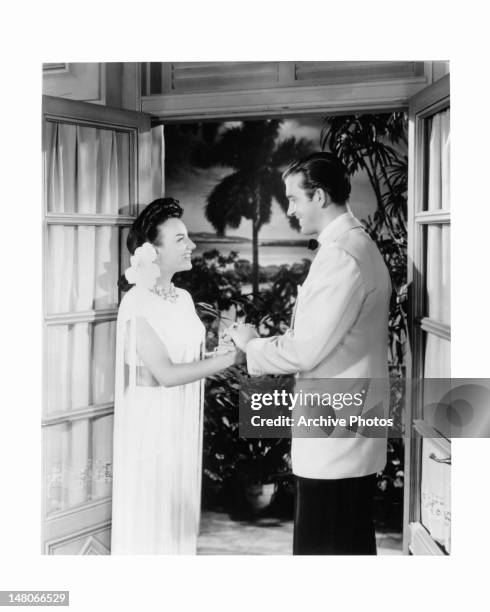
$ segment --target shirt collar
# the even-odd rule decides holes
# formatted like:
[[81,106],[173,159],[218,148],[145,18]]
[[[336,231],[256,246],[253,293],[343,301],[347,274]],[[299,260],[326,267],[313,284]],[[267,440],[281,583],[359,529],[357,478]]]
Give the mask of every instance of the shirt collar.
[[321,246],[327,244],[334,242],[340,235],[353,228],[358,227],[363,227],[361,222],[349,211],[340,215],[328,224],[320,233],[317,239]]

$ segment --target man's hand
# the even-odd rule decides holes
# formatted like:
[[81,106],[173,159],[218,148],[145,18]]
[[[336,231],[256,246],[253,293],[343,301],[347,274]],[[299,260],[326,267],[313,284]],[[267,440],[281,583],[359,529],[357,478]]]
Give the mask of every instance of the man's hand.
[[241,365],[245,363],[246,361],[246,356],[245,352],[244,352],[238,348],[236,348],[235,355],[235,359],[234,364],[237,365]]
[[237,347],[245,352],[247,343],[252,339],[260,337],[259,336],[256,330],[252,325],[248,324],[237,324],[236,323],[228,327],[223,334],[224,337],[229,337],[234,342]]

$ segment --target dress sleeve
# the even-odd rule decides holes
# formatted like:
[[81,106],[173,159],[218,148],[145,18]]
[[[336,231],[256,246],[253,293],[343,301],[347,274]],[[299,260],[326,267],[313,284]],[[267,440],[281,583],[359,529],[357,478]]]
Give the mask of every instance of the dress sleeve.
[[138,384],[153,385],[158,384],[139,356],[137,350],[137,320],[142,318],[149,324],[156,336],[158,336],[155,326],[155,319],[148,296],[142,290],[132,289],[122,300],[119,310],[117,324],[116,353],[116,393],[120,398],[128,387],[133,387]]

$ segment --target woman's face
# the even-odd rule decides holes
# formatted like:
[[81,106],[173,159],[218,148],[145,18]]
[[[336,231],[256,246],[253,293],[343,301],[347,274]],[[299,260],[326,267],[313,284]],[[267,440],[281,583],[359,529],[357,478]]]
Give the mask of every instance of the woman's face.
[[191,255],[196,246],[188,235],[186,227],[180,219],[176,218],[170,218],[159,226],[160,246],[156,247],[158,255],[158,263],[161,269],[173,273],[192,269]]

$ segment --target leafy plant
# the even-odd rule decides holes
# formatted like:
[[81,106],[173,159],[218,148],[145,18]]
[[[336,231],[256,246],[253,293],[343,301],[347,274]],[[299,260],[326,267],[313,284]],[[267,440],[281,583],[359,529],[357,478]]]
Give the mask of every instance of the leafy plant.
[[[209,350],[218,343],[218,331],[223,312],[233,307],[237,316],[258,326],[263,336],[279,334],[289,325],[298,284],[302,284],[308,272],[310,263],[306,258],[302,263],[269,269],[260,268],[261,277],[269,281],[261,292],[258,300],[254,302],[251,295],[241,293],[242,284],[250,282],[250,268],[233,252],[228,256],[223,256],[217,251],[209,251],[193,259],[193,270],[181,275],[175,282],[190,291],[195,299],[199,313],[207,328]],[[204,478],[203,487],[205,498],[208,489],[217,488],[228,493],[227,506],[231,503],[229,496],[237,480],[248,482],[277,482],[286,486],[291,472],[289,439],[245,439],[239,437],[239,395],[243,380],[249,376],[242,365],[218,373],[206,379],[204,422],[203,467]],[[283,377],[282,384],[292,383],[292,377]]]
[[[405,375],[405,358],[407,338],[407,231],[406,227],[407,213],[407,186],[408,162],[406,153],[407,141],[407,115],[401,111],[395,113],[331,116],[325,118],[321,136],[321,148],[331,150],[343,161],[351,175],[361,171],[366,172],[377,202],[377,208],[374,214],[367,217],[364,221],[365,228],[378,247],[390,272],[393,289],[389,317],[389,364],[391,383],[391,415],[395,420],[395,429],[402,430],[403,391],[399,388]],[[403,480],[403,445],[400,440],[391,439],[389,447],[396,456],[389,459],[386,470],[377,478],[381,492],[391,488],[399,489],[399,485]],[[394,460],[398,467],[396,477],[391,477],[389,472]]]

